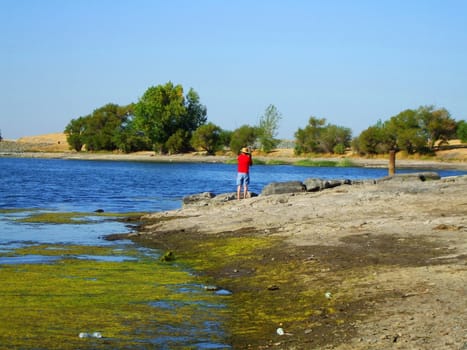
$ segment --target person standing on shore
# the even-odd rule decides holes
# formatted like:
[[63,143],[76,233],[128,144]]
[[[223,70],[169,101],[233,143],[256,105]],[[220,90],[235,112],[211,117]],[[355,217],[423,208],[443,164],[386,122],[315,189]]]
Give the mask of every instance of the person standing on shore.
[[237,159],[238,163],[237,179],[236,184],[237,182],[237,199],[240,200],[241,198],[241,189],[243,185],[243,198],[247,198],[248,190],[248,186],[250,181],[249,172],[249,167],[253,165],[252,158],[249,148],[243,147]]

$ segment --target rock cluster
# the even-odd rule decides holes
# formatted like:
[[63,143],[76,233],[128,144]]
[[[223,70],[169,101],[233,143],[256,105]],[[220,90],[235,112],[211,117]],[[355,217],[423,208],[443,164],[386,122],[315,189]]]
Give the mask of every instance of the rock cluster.
[[[418,173],[397,174],[397,175],[385,177],[380,179],[360,181],[352,181],[348,179],[341,180],[335,179],[308,178],[302,182],[298,181],[273,182],[265,186],[259,196],[266,196],[278,194],[290,194],[304,192],[315,192],[333,188],[343,185],[347,185],[369,183],[373,184],[387,182],[400,182],[415,181],[440,180],[439,174],[435,172],[416,172]],[[236,199],[236,193],[234,192],[221,194],[217,195],[211,192],[204,192],[183,197],[183,206],[199,206],[214,205]],[[249,191],[249,197],[255,197],[259,195]]]

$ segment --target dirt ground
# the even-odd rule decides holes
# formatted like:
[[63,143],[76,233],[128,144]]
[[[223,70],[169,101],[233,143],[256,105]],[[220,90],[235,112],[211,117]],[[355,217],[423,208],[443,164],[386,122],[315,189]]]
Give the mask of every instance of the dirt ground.
[[[467,350],[467,195],[467,176],[428,181],[391,180],[382,182],[346,185],[319,192],[260,196],[239,201],[235,200],[206,206],[191,206],[178,210],[152,214],[146,218],[154,222],[147,226],[142,234],[148,236],[171,232],[184,232],[187,240],[194,233],[197,241],[205,236],[248,231],[281,239],[288,248],[269,252],[272,261],[297,262],[296,272],[303,284],[311,290],[324,281],[329,284],[338,307],[337,314],[311,317],[304,323],[289,325],[290,336],[278,339],[258,348],[297,349],[442,349]],[[342,318],[342,326],[329,321],[333,319]],[[292,290],[287,297],[294,298]]]

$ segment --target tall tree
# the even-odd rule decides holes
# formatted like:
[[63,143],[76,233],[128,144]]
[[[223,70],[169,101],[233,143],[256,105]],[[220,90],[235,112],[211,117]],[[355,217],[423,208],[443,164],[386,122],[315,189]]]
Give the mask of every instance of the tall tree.
[[[206,122],[206,108],[200,104],[198,95],[192,88],[188,93],[186,99],[183,94],[183,87],[180,85],[174,85],[171,81],[163,85],[148,88],[135,107],[135,122],[137,129],[141,130],[152,142],[154,149],[162,153],[168,150],[167,141],[172,137],[170,144],[172,148],[175,147],[189,145],[189,141],[194,130]],[[177,133],[178,130],[185,131]]]
[[261,146],[261,150],[265,152],[269,152],[275,148],[280,141],[276,138],[280,121],[282,117],[281,114],[274,105],[270,104],[266,109],[263,115],[260,117],[258,129],[258,139]]

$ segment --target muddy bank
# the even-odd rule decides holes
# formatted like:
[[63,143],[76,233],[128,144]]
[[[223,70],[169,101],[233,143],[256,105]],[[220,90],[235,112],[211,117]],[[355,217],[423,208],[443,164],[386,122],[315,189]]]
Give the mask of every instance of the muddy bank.
[[[212,283],[232,291],[229,302],[229,336],[234,348],[323,349],[462,349],[467,346],[467,323],[465,289],[467,281],[467,176],[430,181],[388,181],[339,187],[319,192],[262,196],[241,200],[152,214],[145,217],[145,223],[132,238],[140,243],[173,252],[178,259],[197,266],[198,272],[210,278]],[[278,327],[284,331],[283,336],[277,333]]]

